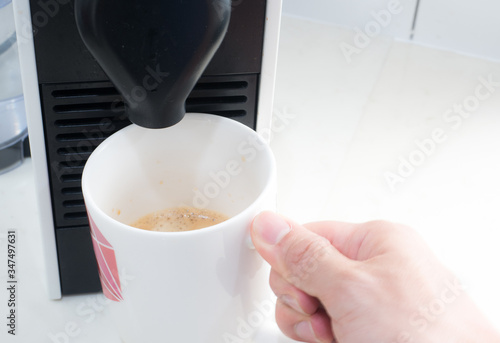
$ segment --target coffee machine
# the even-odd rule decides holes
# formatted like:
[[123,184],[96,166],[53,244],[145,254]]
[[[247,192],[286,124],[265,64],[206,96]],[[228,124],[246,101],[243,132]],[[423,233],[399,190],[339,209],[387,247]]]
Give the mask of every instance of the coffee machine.
[[[41,233],[49,297],[55,300],[65,295],[97,292],[101,290],[81,188],[81,176],[87,158],[102,141],[118,130],[131,124],[125,112],[127,101],[114,85],[82,41],[76,24],[74,0],[15,0],[14,5],[15,16],[32,159],[36,180]],[[189,112],[203,112],[232,118],[260,132],[269,131],[271,124],[281,7],[281,0],[233,0],[231,4],[231,18],[227,32],[219,48],[185,101],[185,109]],[[147,71],[151,80],[161,77],[161,70],[151,68]],[[218,0],[213,0],[213,6],[218,6]]]

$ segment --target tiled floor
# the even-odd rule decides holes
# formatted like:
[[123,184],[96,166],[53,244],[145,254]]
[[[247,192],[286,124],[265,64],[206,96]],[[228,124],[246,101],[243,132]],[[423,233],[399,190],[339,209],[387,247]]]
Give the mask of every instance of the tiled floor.
[[[284,16],[276,92],[276,111],[287,111],[294,116],[288,128],[276,134],[272,142],[279,168],[279,190],[278,207],[281,212],[301,222],[328,219],[360,222],[375,219],[386,219],[405,223],[416,228],[445,262],[460,275],[479,304],[500,329],[500,277],[497,271],[500,267],[500,218],[497,214],[500,200],[500,82],[500,64],[378,37],[349,64],[341,53],[339,43],[353,41],[353,32],[335,27]],[[466,118],[460,119],[457,104],[463,107]],[[490,89],[480,84],[491,78]],[[430,144],[433,134],[438,143]],[[397,177],[399,167],[403,177]]]

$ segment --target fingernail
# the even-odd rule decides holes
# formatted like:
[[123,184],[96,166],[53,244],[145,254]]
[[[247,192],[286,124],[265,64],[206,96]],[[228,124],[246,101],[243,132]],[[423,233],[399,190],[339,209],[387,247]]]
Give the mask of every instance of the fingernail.
[[296,311],[303,314],[306,314],[302,309],[299,304],[295,298],[289,295],[282,295],[280,298],[281,301]]
[[275,245],[279,243],[283,238],[291,229],[290,225],[281,217],[279,215],[269,212],[265,212],[258,215],[254,220],[253,225],[253,229],[256,234],[266,243],[271,245]]
[[301,340],[309,342],[318,342],[318,341],[313,331],[311,323],[308,321],[304,321],[297,323],[294,328],[295,332],[301,339]]

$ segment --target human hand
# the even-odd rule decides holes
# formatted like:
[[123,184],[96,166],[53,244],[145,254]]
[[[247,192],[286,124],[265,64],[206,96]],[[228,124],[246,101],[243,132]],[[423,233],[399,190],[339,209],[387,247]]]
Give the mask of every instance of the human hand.
[[282,332],[294,340],[312,342],[368,343],[495,342],[500,342],[499,336],[487,322],[464,291],[464,287],[453,274],[444,267],[429,249],[425,243],[413,230],[401,225],[380,221],[357,224],[334,222],[320,222],[301,225],[270,212],[263,212],[254,219],[251,232],[252,239],[257,250],[271,266],[270,285],[278,298],[276,306],[276,321]]

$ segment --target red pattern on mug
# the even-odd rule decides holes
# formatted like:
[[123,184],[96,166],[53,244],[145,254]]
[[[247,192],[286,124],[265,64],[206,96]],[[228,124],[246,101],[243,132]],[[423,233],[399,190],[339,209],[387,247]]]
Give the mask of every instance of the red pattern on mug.
[[89,214],[89,219],[93,246],[98,265],[100,279],[104,295],[110,300],[118,302],[122,301],[123,299],[116,259],[113,247],[111,245],[100,231]]

